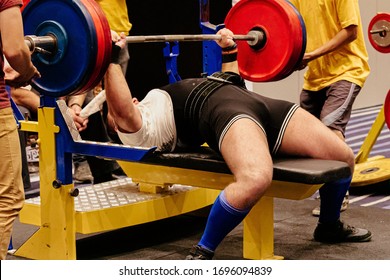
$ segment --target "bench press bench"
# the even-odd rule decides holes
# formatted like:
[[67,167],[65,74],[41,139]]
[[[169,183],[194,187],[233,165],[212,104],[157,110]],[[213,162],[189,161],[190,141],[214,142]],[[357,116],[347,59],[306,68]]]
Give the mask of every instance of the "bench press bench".
[[[325,183],[350,176],[351,174],[349,166],[342,162],[327,160],[321,160],[305,158],[274,158],[274,176],[272,184],[265,194],[250,212],[244,221],[243,244],[243,257],[250,259],[280,259],[284,257],[274,256],[274,222],[273,213],[274,209],[273,198],[281,198],[299,200],[310,197]],[[233,176],[221,156],[217,154],[208,147],[201,147],[197,151],[177,153],[161,153],[155,152],[139,162],[119,162],[129,177],[140,185],[140,190],[147,191],[155,191],[159,188],[163,189],[174,184],[179,184],[221,190],[227,185],[234,180]]]
[[[147,149],[113,144],[92,142],[80,140],[68,126],[66,120],[66,115],[60,112],[64,106],[38,108],[38,122],[20,121],[21,130],[38,132],[40,143],[40,198],[27,199],[20,215],[20,222],[39,226],[38,230],[14,253],[19,256],[34,259],[76,259],[76,233],[87,234],[117,229],[154,221],[198,210],[213,203],[219,192],[234,179],[222,158],[208,147],[201,146],[197,151],[177,153],[158,153],[153,148]],[[274,254],[273,201],[275,197],[296,200],[306,199],[312,195],[325,183],[350,176],[350,170],[347,164],[335,161],[300,158],[274,158],[274,176],[271,186],[244,220],[243,247],[243,257],[249,259],[282,259]],[[71,161],[72,152],[107,158],[116,159],[129,178],[123,179],[121,184],[114,181],[80,188],[78,197],[72,180]],[[86,210],[78,207],[77,201],[82,200],[82,193],[103,194],[109,201],[112,197],[136,196],[141,198],[135,200],[131,197],[129,203],[105,206]]]

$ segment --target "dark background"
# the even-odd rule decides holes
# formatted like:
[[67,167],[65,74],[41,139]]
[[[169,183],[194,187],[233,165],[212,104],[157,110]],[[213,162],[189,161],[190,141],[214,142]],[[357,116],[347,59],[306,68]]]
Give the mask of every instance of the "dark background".
[[[133,25],[130,35],[151,35],[174,34],[201,34],[200,23],[200,0],[165,0],[161,1],[153,0],[127,0],[128,9],[130,21]],[[126,77],[133,95],[142,99],[150,89],[164,85],[168,83],[168,77],[166,73],[165,62],[163,54],[164,43],[144,43],[142,44],[129,44],[130,58],[128,69]],[[178,72],[181,78],[195,77],[199,77],[202,71],[203,64],[202,59],[202,42],[182,42],[178,45],[180,51],[177,61]],[[231,1],[221,0],[209,1],[210,7],[210,22],[216,25],[224,22],[224,19],[231,6]]]

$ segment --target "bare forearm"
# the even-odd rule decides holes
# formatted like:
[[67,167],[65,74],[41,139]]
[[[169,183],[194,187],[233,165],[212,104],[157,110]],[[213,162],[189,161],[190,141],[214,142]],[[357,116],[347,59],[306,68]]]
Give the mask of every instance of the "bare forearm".
[[9,63],[11,67],[19,73],[23,77],[28,80],[33,76],[36,70],[31,61],[30,51],[24,41],[24,36],[23,31],[22,20],[19,8],[15,6],[1,12],[0,21],[2,36],[3,52]]
[[84,93],[82,94],[69,96],[67,99],[67,104],[70,108],[73,105],[80,106],[78,107],[82,108],[86,97],[86,93]]
[[233,72],[239,74],[238,65],[237,60],[232,62],[227,63],[223,63],[222,66],[222,72]]
[[12,88],[11,91],[11,95],[14,101],[17,105],[25,107],[31,111],[36,112],[40,104],[40,99],[38,95],[31,91],[27,89],[21,88]]
[[353,25],[352,25],[348,27],[344,29],[343,29],[338,33],[330,40],[312,52],[306,53],[304,59],[308,61],[310,61],[327,54],[337,50],[338,49],[344,45],[345,45],[355,40],[357,36],[357,26]]
[[117,126],[120,130],[130,132],[134,132],[138,131],[141,127],[142,123],[142,119],[140,114],[138,110],[132,100],[132,96],[126,80],[122,72],[120,65],[111,63],[108,68],[105,78],[106,84],[105,82],[106,98],[110,115],[114,120]]

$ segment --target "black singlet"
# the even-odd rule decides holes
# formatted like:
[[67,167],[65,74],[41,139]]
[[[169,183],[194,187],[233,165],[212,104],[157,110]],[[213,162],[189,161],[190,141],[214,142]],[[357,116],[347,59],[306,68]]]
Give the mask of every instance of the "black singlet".
[[173,103],[179,148],[184,147],[193,146],[197,147],[205,142],[216,151],[220,151],[220,145],[229,127],[237,120],[241,118],[249,118],[259,125],[266,135],[268,140],[270,152],[274,154],[278,152],[288,122],[295,111],[299,107],[296,104],[286,101],[268,98],[247,90],[243,87],[228,83],[214,81],[211,83],[218,83],[222,85],[213,90],[202,103],[202,107],[196,106],[195,119],[189,119],[185,111],[186,103],[195,87],[206,80],[201,78],[199,79],[187,79],[163,87],[162,90],[165,90],[171,97]]

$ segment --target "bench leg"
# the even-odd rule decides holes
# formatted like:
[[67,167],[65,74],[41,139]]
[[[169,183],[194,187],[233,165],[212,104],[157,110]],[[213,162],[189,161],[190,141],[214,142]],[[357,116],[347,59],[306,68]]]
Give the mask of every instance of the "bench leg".
[[[15,255],[32,259],[49,260],[76,260],[76,227],[74,203],[74,199],[70,194],[73,184],[62,185],[58,190],[53,187],[53,182],[57,179],[56,160],[56,148],[55,133],[59,133],[59,127],[55,125],[54,116],[54,108],[43,107],[38,109],[38,132],[40,141],[39,158],[40,164],[39,168],[40,182],[40,223],[40,227],[20,248],[16,250]],[[23,208],[20,214],[23,215],[27,208]]]
[[252,209],[248,215],[244,220],[243,243],[243,254],[244,258],[257,260],[264,259],[283,259],[283,257],[274,255],[274,202],[273,198],[264,196],[260,200]]

